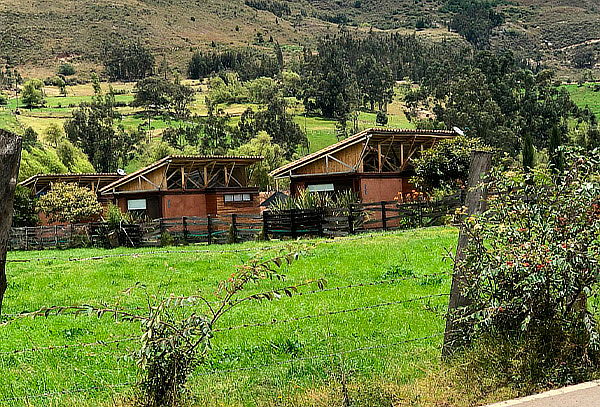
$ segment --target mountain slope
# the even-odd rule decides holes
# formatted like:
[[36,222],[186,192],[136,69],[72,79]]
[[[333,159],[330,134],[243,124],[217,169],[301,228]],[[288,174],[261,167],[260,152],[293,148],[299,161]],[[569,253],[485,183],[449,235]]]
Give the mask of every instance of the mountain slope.
[[[21,65],[55,67],[59,60],[69,59],[76,62],[97,63],[101,54],[102,44],[113,37],[143,41],[158,54],[165,54],[172,61],[182,66],[195,47],[207,47],[214,41],[217,45],[234,46],[246,46],[254,43],[258,32],[266,39],[271,37],[283,44],[310,44],[315,37],[337,29],[337,22],[345,21],[366,32],[370,27],[414,33],[415,21],[424,18],[437,29],[433,31],[444,36],[445,26],[451,16],[440,11],[443,0],[416,1],[412,0],[258,0],[251,2],[247,0],[52,0],[3,0],[0,4],[0,64],[4,58]],[[549,60],[558,66],[565,66],[573,52],[582,47],[600,50],[600,18],[600,5],[597,0],[516,0],[499,7],[506,16],[506,23],[495,31],[495,47],[514,49],[526,56],[539,60]],[[269,11],[273,4],[289,6],[290,12],[277,16]],[[246,4],[260,5],[263,10],[258,10]]]

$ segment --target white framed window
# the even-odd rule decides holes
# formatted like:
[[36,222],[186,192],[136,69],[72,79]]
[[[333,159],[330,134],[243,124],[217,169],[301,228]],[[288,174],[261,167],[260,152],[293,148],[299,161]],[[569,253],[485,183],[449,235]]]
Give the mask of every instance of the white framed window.
[[308,185],[308,188],[307,186],[309,192],[334,192],[335,189],[333,184],[316,184],[312,185]]
[[252,201],[252,199],[251,194],[224,194],[224,199],[226,203],[239,202],[248,202]]
[[142,210],[146,210],[147,208],[147,204],[146,199],[138,199],[134,200],[128,200],[127,203],[127,207],[129,211]]

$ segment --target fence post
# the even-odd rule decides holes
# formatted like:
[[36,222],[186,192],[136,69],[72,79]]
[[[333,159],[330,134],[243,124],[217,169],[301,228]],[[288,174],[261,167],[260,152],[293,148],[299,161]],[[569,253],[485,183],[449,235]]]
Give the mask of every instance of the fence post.
[[267,211],[263,211],[262,216],[263,230],[263,234],[264,240],[267,240],[268,232],[268,220],[269,212]]
[[354,206],[353,204],[349,204],[348,210],[349,208],[348,216],[349,234],[353,234],[355,233],[354,214]]
[[[462,290],[466,282],[466,278],[459,264],[465,259],[465,250],[469,243],[469,235],[465,230],[463,224],[460,231],[455,259],[454,269],[450,294],[444,339],[444,343],[442,351],[442,357],[446,358],[451,355],[460,336],[456,331],[460,326],[454,319],[453,312],[458,308],[463,307],[468,305],[468,299],[463,295]],[[479,214],[486,210],[487,189],[484,183],[485,176],[490,172],[492,155],[490,152],[478,151],[473,151],[471,155],[471,161],[468,180],[467,184],[468,188],[465,200],[465,205],[467,209],[467,216]]]
[[207,217],[207,237],[208,245],[211,245],[212,243],[212,219],[210,214],[208,214]]
[[297,237],[296,217],[296,209],[291,209],[290,212],[291,233],[291,237],[295,240]]
[[0,130],[0,316],[2,312],[2,303],[8,284],[5,270],[10,230],[12,222],[13,212],[14,194],[16,186],[20,163],[22,142],[21,138],[4,130]]
[[183,231],[184,241],[187,245],[188,241],[188,232],[187,221],[187,217],[185,216],[182,217],[182,221]]
[[232,243],[237,243],[238,239],[237,226],[237,214],[232,214],[231,217],[231,223]]
[[386,231],[388,230],[387,225],[387,221],[386,204],[383,200],[381,203],[382,221],[382,226],[384,231]]

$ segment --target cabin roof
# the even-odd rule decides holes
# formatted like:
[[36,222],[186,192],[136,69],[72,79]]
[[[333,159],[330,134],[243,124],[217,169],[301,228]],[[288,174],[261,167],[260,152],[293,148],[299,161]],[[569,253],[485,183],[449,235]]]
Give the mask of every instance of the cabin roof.
[[171,155],[173,156],[168,156],[126,176],[100,189],[100,193],[104,193],[108,191],[119,187],[131,181],[137,177],[148,173],[168,164],[173,164],[177,166],[183,166],[205,164],[211,163],[220,164],[226,164],[235,163],[249,165],[253,164],[262,160],[264,157],[256,156],[200,156],[178,155]]
[[19,183],[20,186],[28,187],[40,182],[44,183],[59,182],[95,181],[103,179],[113,181],[122,177],[123,176],[116,173],[64,173],[60,174],[36,174]]
[[272,171],[270,175],[277,178],[285,177],[293,171],[301,167],[317,160],[327,155],[344,149],[357,143],[362,142],[370,138],[389,138],[390,135],[397,136],[406,136],[407,139],[415,140],[416,139],[446,139],[457,135],[454,131],[438,130],[395,129],[391,128],[369,128],[332,145],[313,153],[309,154],[302,158],[287,164]]

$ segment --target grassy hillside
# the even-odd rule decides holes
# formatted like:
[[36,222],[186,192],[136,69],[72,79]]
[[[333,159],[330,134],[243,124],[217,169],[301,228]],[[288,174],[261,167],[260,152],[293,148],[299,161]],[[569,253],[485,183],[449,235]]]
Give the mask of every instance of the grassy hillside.
[[[83,71],[97,67],[101,56],[103,44],[116,38],[141,41],[151,47],[157,55],[165,55],[174,65],[183,69],[194,48],[208,48],[213,41],[218,46],[252,46],[269,47],[269,43],[257,44],[257,33],[267,40],[271,37],[285,45],[309,45],[316,37],[335,30],[339,21],[346,21],[358,30],[366,32],[371,27],[382,30],[398,30],[405,33],[413,32],[417,20],[426,18],[432,27],[416,34],[439,37],[450,35],[445,27],[451,15],[440,11],[443,0],[417,2],[406,0],[326,0],[278,1],[288,5],[290,12],[279,16],[268,10],[259,10],[247,5],[244,0],[125,0],[113,1],[107,0],[83,1],[59,0],[49,2],[42,0],[6,0],[0,3],[0,57],[26,67],[25,74],[32,76],[43,76],[52,73],[61,61],[72,61]],[[496,30],[494,43],[496,47],[516,50],[526,56],[541,60],[563,69],[569,68],[573,52],[581,48],[600,48],[600,23],[600,6],[593,0],[568,1],[516,0],[499,7],[507,18],[506,24]],[[289,46],[288,51],[297,49]]]
[[[441,337],[397,346],[392,343],[436,334],[443,331],[446,296],[280,324],[215,333],[214,344],[207,361],[197,368],[191,380],[192,395],[201,406],[280,406],[342,405],[338,376],[341,368],[348,374],[350,396],[357,406],[389,406],[394,397],[394,389],[420,376],[439,359]],[[311,279],[326,278],[328,288],[366,283],[366,286],[304,295],[272,302],[254,302],[239,308],[222,321],[220,327],[285,319],[446,293],[449,289],[451,263],[445,260],[446,249],[455,247],[457,234],[454,228],[433,228],[421,230],[363,236],[321,245],[287,269],[285,282],[263,282],[260,287],[248,287],[250,292],[298,283]],[[151,254],[149,249],[107,251],[87,249],[38,253],[12,252],[8,258],[16,259],[44,257],[49,259],[27,263],[10,263],[5,312],[10,314],[51,305],[82,304],[113,304],[117,301],[126,308],[146,306],[146,293],[136,290],[125,296],[122,291],[138,282],[146,284],[148,294],[187,295],[201,292],[211,298],[218,281],[228,278],[236,266],[266,245],[280,247],[286,244],[274,242],[226,246],[208,246],[209,253],[190,253],[189,249],[202,249],[206,247],[173,248],[173,253]],[[129,393],[131,386],[117,387],[123,383],[136,381],[135,361],[128,357],[138,344],[132,341],[104,346],[72,347],[6,354],[15,350],[116,340],[140,333],[137,324],[81,315],[18,320],[0,329],[0,405],[64,405],[91,406],[120,404],[116,400]],[[114,257],[102,260],[74,262],[67,259],[117,253],[140,256]],[[52,392],[52,396],[3,403],[1,399]],[[339,357],[311,358],[321,355],[374,346],[369,350],[351,352]],[[55,394],[62,390],[89,389],[75,393]],[[264,364],[260,369],[238,370]],[[226,373],[211,373],[225,369],[236,369]],[[295,363],[284,363],[292,358],[299,358]],[[239,252],[219,253],[233,248]]]

